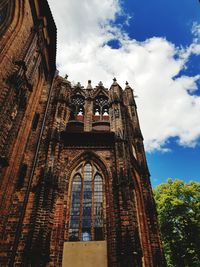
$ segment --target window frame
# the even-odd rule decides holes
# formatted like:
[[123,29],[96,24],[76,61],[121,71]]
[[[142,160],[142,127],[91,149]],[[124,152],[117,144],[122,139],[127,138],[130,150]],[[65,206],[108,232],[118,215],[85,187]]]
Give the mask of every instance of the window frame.
[[[97,164],[92,160],[86,160],[78,164],[74,170],[71,175],[69,189],[69,212],[68,210],[69,217],[67,230],[67,237],[68,241],[89,241],[106,240],[106,224],[105,226],[106,218],[106,198],[104,176],[101,170]],[[90,164],[92,169],[91,176],[91,208],[90,231],[90,238],[85,237],[84,239],[83,234],[87,232],[83,232],[83,219],[84,197],[84,186],[85,174],[84,169],[87,164]],[[71,235],[72,231],[71,224],[71,218],[72,214],[73,204],[72,200],[73,192],[74,178],[78,175],[80,175],[81,179],[81,191],[80,195],[79,216],[79,222],[78,235],[77,239],[73,238],[72,239],[73,235]],[[101,211],[102,213],[101,217],[102,223],[101,227],[95,227],[95,179],[98,175],[101,179],[102,195],[101,194],[102,200],[102,207]],[[95,233],[97,233],[98,228],[100,232],[100,237],[95,237]]]
[[[99,118],[99,120],[109,119],[109,101],[108,97],[100,95],[100,96],[95,97],[94,101],[93,102],[93,115],[95,118]],[[98,115],[97,113],[98,111]]]
[[80,118],[81,117],[83,119],[85,115],[85,98],[81,95],[75,95],[77,96],[72,96],[71,101],[71,108],[70,119],[68,120],[76,120]]

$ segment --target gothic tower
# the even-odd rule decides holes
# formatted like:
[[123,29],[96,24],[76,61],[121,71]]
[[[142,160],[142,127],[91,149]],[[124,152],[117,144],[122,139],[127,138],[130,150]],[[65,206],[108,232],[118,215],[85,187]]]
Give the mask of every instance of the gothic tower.
[[85,89],[80,83],[73,85],[65,78],[55,75],[56,28],[46,0],[13,1],[3,0],[0,4],[1,35],[0,44],[1,71],[0,92],[0,178],[0,266],[69,267],[89,266],[110,267],[161,267],[165,265],[155,208],[146,160],[133,89],[127,84],[123,90],[115,78],[109,90],[100,82],[94,89],[90,81]]

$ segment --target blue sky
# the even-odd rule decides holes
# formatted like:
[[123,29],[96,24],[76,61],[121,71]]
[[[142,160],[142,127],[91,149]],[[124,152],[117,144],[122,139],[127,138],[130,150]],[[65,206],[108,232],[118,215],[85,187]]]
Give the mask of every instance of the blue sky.
[[154,187],[159,184],[166,181],[169,178],[178,178],[187,182],[192,180],[200,182],[200,150],[199,146],[194,148],[184,147],[178,145],[172,140],[170,140],[169,143],[170,152],[164,153],[157,151],[151,153],[147,153],[147,159],[149,168],[151,175],[151,182]]
[[191,32],[191,28],[194,21],[200,21],[200,8],[198,0],[175,0],[177,1],[169,0],[151,0],[153,1],[143,0],[138,1],[136,0],[129,1],[123,1],[124,10],[128,12],[133,15],[133,20],[130,21],[130,25],[127,29],[132,37],[136,38],[138,40],[144,40],[150,37],[155,36],[164,37],[168,40],[178,45],[189,45],[192,39]]
[[[191,0],[175,0],[177,1],[155,0],[151,1],[145,0],[133,0],[131,1],[123,1],[124,9],[131,14],[133,18],[125,29],[129,34],[132,37],[138,40],[143,41],[153,36],[163,37],[175,44],[179,46],[188,46],[192,41],[191,29],[194,22],[200,23],[200,6],[199,1]],[[151,176],[152,185],[155,186],[162,182],[166,181],[168,177],[179,178],[187,182],[191,180],[200,181],[200,147],[198,144],[193,148],[177,145],[176,139],[170,138],[168,140],[168,147],[171,151],[164,153],[160,151],[155,151],[147,154],[147,158]],[[181,72],[191,75],[199,74],[200,70],[200,56],[193,56],[187,64],[188,69]],[[200,88],[195,94],[200,95]]]
[[56,1],[48,0],[58,29],[58,49],[57,66],[61,75],[68,74],[69,80],[75,83],[79,81],[85,86],[90,78],[94,87],[101,79],[107,88],[111,85],[113,76],[117,76],[117,80],[123,88],[127,79],[135,92],[138,110],[147,156],[153,186],[165,181],[170,177],[182,179],[186,181],[193,180],[200,181],[200,98],[200,5],[198,0],[122,0],[72,0],[62,0]]

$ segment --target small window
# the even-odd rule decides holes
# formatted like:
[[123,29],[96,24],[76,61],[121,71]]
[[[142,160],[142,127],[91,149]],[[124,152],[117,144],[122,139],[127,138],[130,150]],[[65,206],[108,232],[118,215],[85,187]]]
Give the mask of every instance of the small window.
[[16,187],[17,190],[19,190],[23,187],[24,181],[26,175],[27,169],[27,164],[25,164],[23,163],[20,168],[19,171],[18,175],[18,179]]
[[37,128],[38,122],[39,122],[40,114],[36,112],[33,119],[32,124],[32,129],[34,132]]

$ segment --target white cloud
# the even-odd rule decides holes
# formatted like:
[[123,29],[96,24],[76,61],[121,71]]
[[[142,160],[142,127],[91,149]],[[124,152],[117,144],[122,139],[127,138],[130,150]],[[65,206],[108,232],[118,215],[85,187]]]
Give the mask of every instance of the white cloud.
[[192,28],[192,32],[195,38],[194,37],[194,42],[199,43],[200,41],[200,25],[196,22],[194,22]]
[[[187,76],[179,75],[180,71],[186,68],[186,64],[191,54],[200,55],[200,46],[199,42],[200,26],[196,23],[193,24],[192,31],[194,35],[194,41],[189,47],[183,48],[178,47],[163,38],[154,37],[142,42],[128,38],[130,37],[113,23],[118,15],[124,14],[119,1],[115,0],[57,0],[59,1],[49,0],[58,29],[58,57],[57,59],[60,72],[63,76],[66,72],[71,80],[79,81],[85,85],[88,79],[92,80],[94,87],[101,79],[108,88],[114,75],[122,86],[127,79],[135,90],[136,95],[138,95],[137,102],[142,131],[145,139],[146,150],[151,151],[155,149],[166,149],[168,137],[178,137],[180,145],[190,146],[194,146],[200,136],[200,97],[194,95],[194,91],[198,90],[197,82],[200,78],[200,76],[191,77]],[[107,43],[113,39],[118,40],[121,46],[117,49],[112,49]]]

